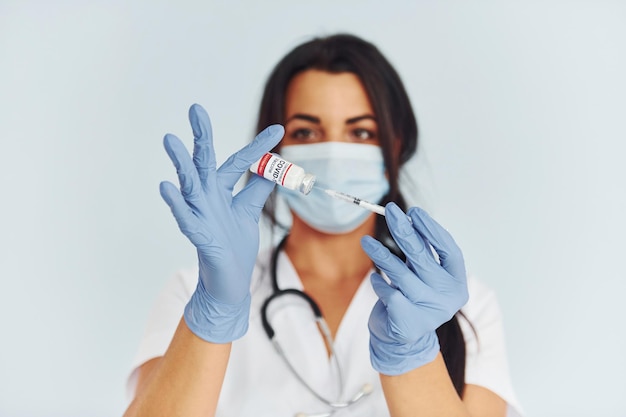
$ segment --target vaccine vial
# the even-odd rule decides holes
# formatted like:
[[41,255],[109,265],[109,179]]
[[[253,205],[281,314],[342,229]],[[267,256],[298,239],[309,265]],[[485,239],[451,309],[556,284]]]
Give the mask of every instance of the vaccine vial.
[[306,173],[303,168],[287,161],[278,155],[268,152],[250,167],[250,171],[256,174],[274,182],[286,188],[299,191],[306,195],[311,191],[315,182],[316,178],[313,174]]

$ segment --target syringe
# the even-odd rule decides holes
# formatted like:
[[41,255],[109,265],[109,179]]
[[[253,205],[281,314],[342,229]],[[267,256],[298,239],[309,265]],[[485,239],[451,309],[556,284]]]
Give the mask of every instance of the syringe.
[[329,195],[340,200],[350,203],[355,204],[363,208],[371,211],[383,216],[385,216],[385,208],[382,206],[362,200],[359,198],[337,191],[328,189],[324,189],[324,192]]

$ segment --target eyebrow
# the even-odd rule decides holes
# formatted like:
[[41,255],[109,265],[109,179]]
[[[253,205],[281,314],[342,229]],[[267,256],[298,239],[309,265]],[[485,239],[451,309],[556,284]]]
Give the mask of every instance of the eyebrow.
[[[311,115],[298,113],[293,115],[285,121],[285,124],[292,120],[297,119],[308,121],[316,124],[320,124],[321,122],[320,118]],[[359,121],[367,119],[371,120],[376,121],[376,119],[373,115],[367,114],[362,115],[346,119],[346,124],[353,124]]]
[[299,114],[299,113],[293,115],[285,121],[285,124],[292,120],[297,119],[308,121],[316,124],[320,124],[321,120],[317,117],[311,115],[303,114]]
[[352,124],[357,122],[361,120],[365,120],[367,119],[372,120],[375,122],[376,122],[376,118],[372,115],[368,114],[364,114],[366,115],[357,116],[346,120],[346,124]]

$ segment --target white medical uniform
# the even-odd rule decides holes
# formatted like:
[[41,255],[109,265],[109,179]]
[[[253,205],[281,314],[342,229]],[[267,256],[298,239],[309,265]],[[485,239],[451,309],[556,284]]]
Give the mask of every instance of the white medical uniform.
[[[337,417],[358,416],[389,417],[378,374],[370,365],[368,317],[377,298],[368,279],[364,279],[343,318],[334,341],[335,350],[343,376],[343,393],[339,399],[340,385],[337,365],[328,357],[323,338],[318,330],[309,306],[301,298],[289,295],[279,297],[272,302],[268,311],[269,320],[276,333],[276,337],[291,362],[306,382],[318,393],[331,401],[346,400],[354,396],[366,383],[373,386],[373,393],[333,415]],[[259,254],[252,279],[252,299],[249,328],[245,336],[233,343],[230,359],[217,410],[216,417],[282,417],[291,417],[298,413],[315,414],[332,410],[329,406],[317,398],[301,384],[273,348],[262,326],[260,310],[263,303],[272,292],[269,265],[271,250]],[[468,282],[470,298],[468,304],[461,310],[472,324],[474,331],[461,317],[459,321],[466,341],[466,383],[485,387],[503,398],[508,404],[508,416],[521,416],[521,410],[510,382],[500,312],[494,292],[471,277]],[[164,354],[172,338],[186,305],[197,285],[198,269],[180,271],[165,287],[150,314],[146,330],[133,363],[127,386],[129,399],[134,395],[138,367],[148,360]],[[280,289],[293,288],[302,289],[302,284],[285,252],[279,254],[277,270],[278,285]]]

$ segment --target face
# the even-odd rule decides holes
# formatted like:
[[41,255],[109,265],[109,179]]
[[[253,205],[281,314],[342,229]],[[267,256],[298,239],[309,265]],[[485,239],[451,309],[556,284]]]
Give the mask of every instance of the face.
[[[285,99],[285,134],[279,151],[283,157],[317,176],[316,185],[357,196],[365,200],[377,202],[388,192],[389,185],[385,176],[377,122],[367,95],[358,77],[351,73],[332,73],[316,70],[307,70],[294,77],[288,87]],[[312,230],[326,234],[347,234],[359,229],[358,234],[373,233],[375,215],[359,207],[331,199],[322,192],[311,192],[305,199],[298,192],[290,192],[279,186],[277,191],[283,194],[292,213],[293,220],[292,231]],[[312,145],[307,148],[299,145]]]
[[380,146],[376,119],[365,90],[357,76],[351,73],[332,73],[316,70],[307,70],[294,77],[290,83],[286,93],[285,136],[280,145],[306,144],[330,141],[360,143]]

